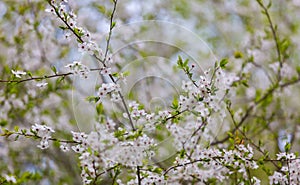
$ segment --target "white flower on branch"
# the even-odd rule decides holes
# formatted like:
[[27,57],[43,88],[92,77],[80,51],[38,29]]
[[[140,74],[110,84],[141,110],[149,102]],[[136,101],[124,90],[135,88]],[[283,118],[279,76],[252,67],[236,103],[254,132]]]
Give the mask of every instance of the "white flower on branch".
[[18,78],[22,78],[21,75],[26,75],[26,72],[17,70],[18,71],[11,70],[11,71],[15,77],[16,76]]
[[78,75],[83,78],[87,78],[88,76],[88,74],[90,71],[88,67],[84,65],[79,61],[74,61],[74,62],[65,66],[65,67],[69,69],[69,72],[73,73],[74,75]]
[[64,143],[60,145],[60,149],[64,152],[66,152],[70,150],[66,143]]
[[4,177],[7,182],[15,184],[13,183],[17,183],[16,179],[13,175],[9,175],[5,174]]
[[51,134],[55,132],[53,129],[45,125],[36,124],[32,126],[32,130],[34,131],[37,136],[41,138],[40,144],[36,146],[42,149],[47,149],[49,146],[49,139],[51,138]]

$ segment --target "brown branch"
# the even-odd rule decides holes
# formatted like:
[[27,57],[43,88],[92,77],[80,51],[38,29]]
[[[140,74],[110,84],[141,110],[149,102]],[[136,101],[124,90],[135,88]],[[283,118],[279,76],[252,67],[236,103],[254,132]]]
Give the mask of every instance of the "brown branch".
[[24,82],[35,80],[40,80],[53,78],[60,77],[64,77],[74,74],[70,72],[69,73],[57,74],[47,76],[47,75],[39,77],[33,77],[25,79],[19,80],[1,80],[0,78],[0,83],[16,83],[18,84]]
[[[29,137],[37,139],[41,139],[43,138],[35,134],[27,134],[25,133],[15,132],[9,135],[16,135],[23,136],[28,138]],[[79,142],[71,140],[60,140],[56,138],[49,138],[49,140],[54,141],[56,141],[62,143],[68,143],[81,144],[81,142]]]

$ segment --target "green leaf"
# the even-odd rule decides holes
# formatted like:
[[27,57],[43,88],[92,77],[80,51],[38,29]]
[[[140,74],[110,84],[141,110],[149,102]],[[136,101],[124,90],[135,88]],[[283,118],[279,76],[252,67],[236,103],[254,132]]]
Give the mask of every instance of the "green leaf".
[[63,26],[59,26],[59,28],[61,28],[63,30],[69,29],[67,27]]
[[181,56],[178,56],[177,64],[179,68],[182,68],[183,66],[183,62]]
[[112,22],[111,28],[114,28],[116,24],[116,22]]
[[100,99],[100,97],[90,96],[89,95],[86,99],[90,104],[92,102],[97,103]]
[[300,66],[297,66],[296,69],[297,72],[300,76]]
[[152,171],[159,174],[160,174],[164,171],[160,168],[156,168]]
[[0,136],[5,136],[7,138],[14,133],[6,129],[3,129],[4,134],[3,132]]
[[58,78],[56,81],[57,84],[61,83],[63,80],[64,82],[65,76],[61,76],[63,77]]
[[95,3],[95,4],[92,5],[101,13],[104,14],[106,13],[106,9],[105,6],[102,6]]
[[266,107],[271,103],[273,102],[273,94],[268,94],[267,96],[262,103],[262,106]]
[[218,61],[216,61],[214,66],[215,70],[218,66]]
[[104,108],[102,103],[100,103],[96,106],[96,110],[98,114],[99,115],[104,113]]
[[117,72],[111,74],[113,75],[111,76],[115,77],[119,77],[119,73]]
[[27,130],[25,129],[21,129],[21,133],[24,134],[28,133],[27,132]]
[[270,0],[267,6],[267,10],[268,9],[272,6],[272,0]]
[[19,137],[19,135],[17,135],[14,140],[15,141],[17,141]]
[[243,56],[243,54],[239,51],[235,51],[234,54],[234,56],[236,59],[244,57]]
[[242,80],[241,82],[245,87],[249,87],[248,82],[247,80]]
[[221,60],[220,62],[220,66],[223,70],[225,68],[227,63],[228,63],[228,60],[229,59],[225,58]]
[[188,72],[189,70],[189,68],[188,63],[189,59],[186,59],[183,64],[183,68],[184,66]]
[[180,152],[180,158],[184,158],[184,157],[186,153],[184,149],[183,148]]
[[125,71],[122,73],[124,77],[126,77],[130,75],[130,72],[129,71]]
[[27,75],[32,78],[32,73],[29,71],[27,71]]
[[280,43],[280,48],[281,52],[284,52],[282,53],[286,52],[286,51],[290,45],[290,41],[287,39],[283,39]]
[[57,74],[57,70],[55,66],[51,66],[51,70],[56,74]]
[[262,93],[261,89],[256,89],[255,101],[257,101],[261,98],[262,94]]
[[14,131],[17,132],[19,131],[19,126],[14,126]]
[[4,127],[5,126],[9,123],[5,120],[1,120],[0,122],[0,126]]
[[178,105],[178,101],[177,97],[174,97],[171,108],[176,110],[177,109],[179,104]]
[[288,152],[291,148],[291,143],[286,143],[285,146],[285,152]]

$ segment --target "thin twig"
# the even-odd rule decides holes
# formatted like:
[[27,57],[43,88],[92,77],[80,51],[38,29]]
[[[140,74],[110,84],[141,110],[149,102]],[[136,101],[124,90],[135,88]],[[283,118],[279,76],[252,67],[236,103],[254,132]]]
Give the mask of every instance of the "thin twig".
[[277,56],[279,63],[280,66],[278,70],[278,81],[282,80],[281,79],[281,69],[283,65],[282,55],[280,49],[279,43],[279,39],[277,35],[275,27],[273,23],[267,7],[265,6],[261,0],[257,0],[257,2],[263,10],[265,15],[266,15],[272,34],[276,47]]
[[19,80],[0,80],[0,83],[16,83],[18,84],[24,82],[35,80],[35,81],[47,79],[59,77],[64,77],[74,74],[70,72],[69,73],[57,74],[47,76],[47,75],[39,77],[33,77],[25,79]]
[[110,16],[110,28],[107,40],[105,52],[103,64],[105,62],[107,57],[110,43],[112,32],[113,29],[115,25],[113,24],[115,24],[113,20],[117,5],[117,0],[112,1],[114,2],[114,5],[113,10]]

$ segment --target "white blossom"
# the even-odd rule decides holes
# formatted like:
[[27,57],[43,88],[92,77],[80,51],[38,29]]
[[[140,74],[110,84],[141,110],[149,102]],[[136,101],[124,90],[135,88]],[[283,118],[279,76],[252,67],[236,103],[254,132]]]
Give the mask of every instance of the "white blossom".
[[26,72],[17,70],[18,71],[11,70],[12,73],[18,78],[23,78],[20,76],[25,75],[26,75]]

